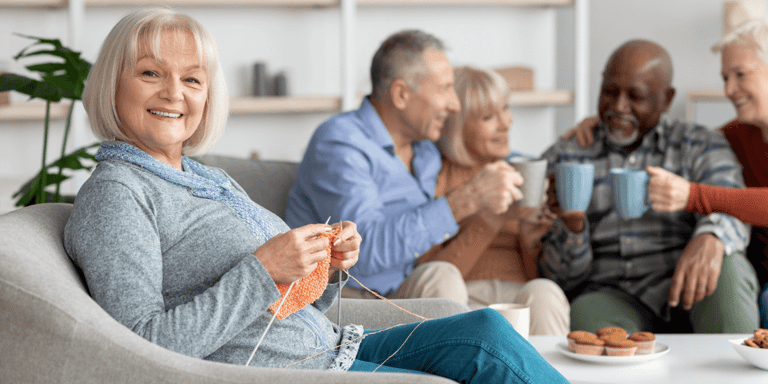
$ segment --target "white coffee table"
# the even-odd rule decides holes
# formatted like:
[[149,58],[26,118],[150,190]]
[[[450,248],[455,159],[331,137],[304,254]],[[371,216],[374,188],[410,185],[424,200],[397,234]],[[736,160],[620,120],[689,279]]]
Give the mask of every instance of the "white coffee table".
[[749,335],[709,334],[659,334],[656,341],[669,346],[669,352],[655,360],[629,365],[611,365],[580,361],[567,356],[557,350],[557,344],[565,342],[565,336],[530,336],[529,341],[538,352],[573,384],[586,383],[650,383],[654,384],[671,383],[722,383],[726,384],[749,383],[768,383],[768,371],[757,368],[746,361],[730,346],[729,340],[748,336]]

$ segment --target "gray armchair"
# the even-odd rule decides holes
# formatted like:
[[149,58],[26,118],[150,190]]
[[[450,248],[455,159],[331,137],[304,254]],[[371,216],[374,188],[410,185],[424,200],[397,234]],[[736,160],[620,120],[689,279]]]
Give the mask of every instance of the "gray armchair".
[[[319,371],[256,368],[211,362],[182,355],[152,344],[117,322],[89,296],[81,274],[65,253],[62,240],[64,226],[72,210],[70,204],[43,204],[17,210],[0,216],[0,383],[296,383],[447,383],[452,381],[432,376],[384,373],[338,373]],[[344,299],[342,303],[342,322],[361,324],[370,329],[419,320],[381,301]],[[227,170],[254,196],[249,184],[271,185],[272,195],[283,209],[267,206],[283,216],[286,184],[273,181],[267,184],[256,182],[266,173],[248,172],[251,167],[269,169],[283,175],[295,176],[295,163],[271,164],[257,161],[216,157],[236,168]],[[467,311],[467,306],[448,300],[419,299],[395,301],[402,307],[430,318],[446,316]],[[330,319],[335,321],[336,309],[328,311]]]

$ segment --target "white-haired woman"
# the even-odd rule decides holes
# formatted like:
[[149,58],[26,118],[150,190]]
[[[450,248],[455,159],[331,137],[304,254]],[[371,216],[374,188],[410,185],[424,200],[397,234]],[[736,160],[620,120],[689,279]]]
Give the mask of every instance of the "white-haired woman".
[[768,25],[768,19],[750,21],[738,27],[726,35],[713,47],[713,51],[721,53],[721,70],[725,93],[736,109],[737,118],[721,128],[731,147],[742,165],[746,189],[721,188],[691,183],[662,169],[652,170],[649,192],[655,210],[668,212],[683,209],[704,214],[715,212],[728,213],[753,226],[751,238],[746,253],[756,270],[760,282],[764,287],[760,296],[761,327],[768,327]]
[[[553,281],[539,277],[538,261],[541,250],[541,238],[548,232],[555,215],[545,209],[528,209],[512,206],[508,211],[499,215],[486,212],[476,214],[459,222],[460,230],[453,238],[433,248],[419,259],[419,263],[438,260],[451,262],[460,270],[466,282],[470,307],[479,307],[492,303],[520,303],[529,305],[531,313],[530,334],[551,335],[563,335],[569,332],[569,303],[561,288]],[[467,181],[487,164],[504,160],[509,155],[508,132],[513,119],[508,106],[509,88],[503,78],[496,72],[471,66],[465,66],[454,69],[455,86],[461,105],[460,111],[448,117],[438,144],[443,156],[442,167],[437,179],[435,196],[440,197],[456,186]]]
[[[250,201],[242,188],[223,171],[204,166],[184,156],[202,153],[221,136],[228,116],[228,96],[214,41],[209,32],[194,19],[163,7],[136,11],[122,18],[108,35],[87,81],[83,100],[94,134],[103,142],[97,154],[100,163],[78,193],[74,211],[65,228],[65,246],[69,255],[83,271],[92,297],[117,320],[148,340],[182,354],[219,361],[244,363],[249,353],[244,348],[266,324],[265,308],[281,297],[275,283],[289,283],[308,274],[326,256],[327,238],[319,237],[332,227],[320,224],[290,230],[277,216]],[[330,283],[323,297],[304,311],[308,320],[320,324],[318,334],[327,338],[339,332],[326,322],[323,315],[340,283],[330,278],[336,268],[348,268],[356,262],[360,238],[353,223],[344,223],[329,272]],[[279,338],[297,327],[295,320],[274,324],[261,349],[277,362],[306,356],[313,348],[287,345]],[[304,364],[308,367],[327,367],[334,360],[326,357]]]
[[[313,224],[290,230],[280,218],[252,202],[241,187],[221,170],[204,166],[184,156],[199,153],[211,146],[221,133],[227,116],[227,95],[213,39],[196,20],[163,7],[136,11],[122,19],[108,35],[87,82],[83,100],[95,134],[102,140],[96,169],[78,193],[73,213],[65,228],[65,249],[84,273],[91,295],[108,313],[131,330],[158,345],[186,355],[226,363],[310,369],[432,373],[463,382],[562,382],[566,381],[496,313],[478,311],[457,317],[410,324],[379,332],[369,332],[356,325],[337,327],[323,315],[346,280],[338,281],[335,270],[349,268],[357,262],[361,239],[353,222],[344,222],[340,231],[324,224]],[[282,294],[286,295],[292,311],[278,309]],[[299,280],[295,289],[285,294],[288,284]],[[330,245],[328,238],[339,238]],[[258,341],[260,348],[251,355]],[[325,248],[331,245],[330,258]]]
[[[654,211],[671,212],[684,209],[691,212],[706,214],[717,212],[727,213],[753,226],[752,233],[746,255],[755,268],[760,283],[763,287],[760,299],[761,327],[768,327],[768,19],[748,21],[725,35],[712,49],[721,54],[721,73],[724,83],[725,94],[735,107],[737,118],[720,128],[741,164],[746,189],[732,189],[691,183],[661,168],[649,167],[649,195]],[[564,140],[574,135],[580,143],[589,144],[593,140],[592,133],[598,119],[588,118],[564,136]]]

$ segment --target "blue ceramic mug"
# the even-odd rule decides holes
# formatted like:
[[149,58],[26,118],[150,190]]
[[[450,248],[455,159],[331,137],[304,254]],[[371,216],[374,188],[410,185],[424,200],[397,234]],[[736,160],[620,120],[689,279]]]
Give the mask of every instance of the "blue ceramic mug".
[[564,211],[586,211],[591,199],[594,180],[594,164],[588,164],[567,162],[565,163],[558,163],[555,168],[556,172],[556,189],[559,206]]
[[641,217],[650,207],[647,191],[648,187],[649,175],[645,170],[641,170],[624,168],[611,169],[611,180],[613,191],[613,199],[615,208],[620,217],[629,219]]

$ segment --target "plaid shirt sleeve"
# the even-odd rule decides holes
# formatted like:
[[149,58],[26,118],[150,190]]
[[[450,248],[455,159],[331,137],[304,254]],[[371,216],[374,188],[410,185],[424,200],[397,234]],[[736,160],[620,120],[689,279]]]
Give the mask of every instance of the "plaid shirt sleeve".
[[[721,132],[709,132],[703,137],[697,131],[693,131],[682,141],[681,146],[688,149],[682,152],[689,157],[685,163],[691,164],[690,169],[682,168],[683,177],[696,183],[732,188],[744,188],[741,166]],[[699,216],[693,235],[694,237],[704,233],[710,233],[718,237],[723,243],[726,256],[738,251],[743,251],[748,244],[750,231],[749,226],[729,215],[718,213],[714,213],[706,216]]]
[[593,258],[592,250],[589,239],[589,224],[587,220],[583,231],[577,234],[570,231],[559,217],[553,225],[552,229],[544,240],[542,256],[540,260],[540,269],[543,276],[554,281],[566,291],[570,290],[586,280],[590,275]]

